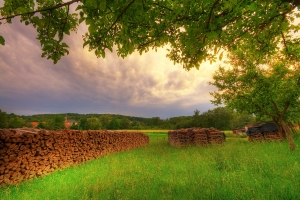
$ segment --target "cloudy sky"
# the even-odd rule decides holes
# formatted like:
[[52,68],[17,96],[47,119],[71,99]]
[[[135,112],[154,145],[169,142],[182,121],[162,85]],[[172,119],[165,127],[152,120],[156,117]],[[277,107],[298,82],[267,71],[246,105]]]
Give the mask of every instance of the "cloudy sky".
[[175,65],[165,56],[167,51],[163,49],[146,53],[141,56],[136,52],[124,59],[117,57],[116,53],[107,53],[106,58],[96,58],[95,54],[82,47],[82,36],[87,28],[82,24],[76,33],[65,39],[70,47],[70,54],[62,58],[55,66],[52,61],[41,57],[42,52],[39,41],[35,39],[37,34],[33,27],[20,24],[18,19],[14,19],[13,24],[1,24],[0,33],[6,40],[6,46],[0,46],[0,109],[8,113],[13,113],[21,115],[28,115],[46,113],[108,113],[144,117],[156,117],[167,118],[176,116],[193,115],[193,111],[197,109],[203,112],[214,107],[210,102],[211,97],[208,93],[216,89],[209,85],[213,71],[217,69],[219,63],[201,65],[200,70],[193,69],[187,72],[179,65]]

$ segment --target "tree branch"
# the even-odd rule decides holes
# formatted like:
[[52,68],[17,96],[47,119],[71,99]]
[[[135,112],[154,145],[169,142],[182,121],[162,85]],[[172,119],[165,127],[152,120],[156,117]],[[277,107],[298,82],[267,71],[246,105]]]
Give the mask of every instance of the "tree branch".
[[285,48],[286,48],[286,52],[288,53],[288,48],[286,42],[285,37],[282,31],[281,30],[281,34]]
[[169,10],[169,11],[173,12],[173,10],[167,7],[154,2],[153,4],[165,9]]
[[[259,110],[267,115],[272,117],[273,119],[273,117],[278,118],[279,115],[280,117],[280,114],[276,112],[278,115],[277,115],[270,113],[265,109],[263,109],[265,108],[259,105],[260,104],[255,103],[251,100],[246,98],[245,96],[240,96],[247,100],[251,101],[252,104],[259,109]],[[272,102],[273,104],[273,99]]]
[[61,30],[60,37],[60,42],[63,38],[63,35],[65,27],[68,21],[69,11],[69,9],[70,5],[67,5],[67,12],[66,19]]
[[27,15],[38,13],[45,11],[54,10],[58,8],[65,7],[63,6],[68,6],[76,2],[80,2],[82,0],[72,0],[70,1],[62,4],[58,4],[51,7],[42,9],[29,12],[23,13],[21,13],[5,17],[0,18],[0,22],[2,20],[8,19],[11,19],[18,16]]
[[277,114],[277,115],[281,116],[278,108],[276,104],[272,99],[271,101],[274,107]]
[[259,27],[261,31],[263,30],[265,26],[269,25],[274,19],[280,16],[283,16],[283,21],[285,18],[286,14],[287,14],[296,8],[296,6],[292,6],[284,12],[282,13],[279,12],[279,14],[273,16],[260,24]]
[[283,111],[281,115],[282,118],[284,118],[284,116],[290,104],[290,101],[288,101],[288,103],[287,101]]
[[264,113],[272,117],[273,117],[277,118],[278,116],[274,114],[270,113],[267,111],[262,107],[256,104],[254,105],[256,106]]
[[127,10],[135,1],[136,0],[132,0],[122,11],[118,16],[116,19],[109,28],[108,27],[107,33],[113,28],[118,21]]
[[215,0],[210,10],[209,17],[208,21],[207,19],[206,28],[208,29],[209,28],[209,24],[211,20],[212,16],[212,14],[213,10],[219,1],[220,0]]

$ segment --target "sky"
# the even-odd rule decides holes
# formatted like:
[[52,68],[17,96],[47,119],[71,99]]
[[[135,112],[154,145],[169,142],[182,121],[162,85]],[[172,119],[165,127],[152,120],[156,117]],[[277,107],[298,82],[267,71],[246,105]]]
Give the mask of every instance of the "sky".
[[141,55],[136,52],[124,59],[117,56],[116,52],[106,54],[105,58],[97,58],[93,52],[89,52],[87,47],[83,48],[82,36],[86,30],[84,23],[79,27],[77,33],[73,33],[65,39],[70,48],[70,53],[55,64],[50,60],[41,57],[42,51],[39,41],[35,39],[38,33],[32,26],[24,26],[16,17],[11,24],[1,24],[0,33],[6,40],[6,46],[0,46],[0,109],[8,113],[14,113],[20,115],[29,115],[51,113],[97,113],[102,114],[107,113],[143,117],[159,117],[164,118],[192,115],[197,108],[202,113],[215,107],[209,102],[212,98],[209,93],[217,89],[207,83],[212,80],[212,74],[219,67],[219,62],[211,64],[207,63],[202,64],[199,70],[194,69],[187,71],[180,65],[175,65],[166,56],[167,50],[162,48],[157,51],[150,51]]

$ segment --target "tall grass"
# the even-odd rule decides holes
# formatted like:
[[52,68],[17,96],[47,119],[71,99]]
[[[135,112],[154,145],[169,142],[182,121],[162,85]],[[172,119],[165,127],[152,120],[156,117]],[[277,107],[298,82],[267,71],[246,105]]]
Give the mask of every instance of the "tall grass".
[[159,133],[146,133],[150,136],[151,142],[149,146],[134,150],[108,156],[57,172],[47,176],[29,181],[17,186],[11,186],[0,189],[0,199],[129,199],[247,199],[300,199],[300,139],[296,140],[297,149],[291,153],[286,142],[262,143],[251,143],[243,138],[229,138],[224,145],[203,147],[176,148],[168,145],[167,134]]

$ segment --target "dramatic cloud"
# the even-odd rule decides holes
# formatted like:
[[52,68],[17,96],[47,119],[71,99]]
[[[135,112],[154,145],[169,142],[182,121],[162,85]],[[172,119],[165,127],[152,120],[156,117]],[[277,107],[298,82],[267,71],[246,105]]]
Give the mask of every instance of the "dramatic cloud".
[[88,113],[112,113],[148,117],[159,116],[163,118],[184,115],[192,115],[195,108],[203,112],[214,107],[208,102],[211,98],[209,94],[214,88],[208,85],[213,71],[217,68],[218,62],[212,65],[208,64],[201,66],[200,70],[185,71],[180,65],[175,65],[165,57],[167,52],[164,48],[157,51],[151,51],[141,56],[136,52],[124,59],[117,57],[116,53],[108,52],[105,59],[97,59],[94,53],[82,48],[82,36],[86,28],[81,26],[77,33],[72,33],[66,40],[70,47],[70,54],[62,58],[55,66],[51,61],[40,57],[42,52],[39,42],[35,38],[37,34],[33,27],[20,24],[16,18],[13,24],[7,24],[1,25],[0,34],[6,39],[6,45],[0,47],[0,109],[18,114],[27,115],[39,113],[63,113],[67,112]]

